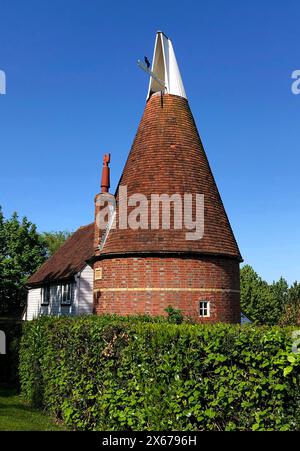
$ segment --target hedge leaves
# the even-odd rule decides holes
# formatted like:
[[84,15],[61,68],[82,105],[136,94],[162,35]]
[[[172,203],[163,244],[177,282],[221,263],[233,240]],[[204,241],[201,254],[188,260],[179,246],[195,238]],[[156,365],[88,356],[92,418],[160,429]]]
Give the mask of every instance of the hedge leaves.
[[49,411],[74,430],[178,430],[185,431],[208,430],[299,430],[300,395],[299,391],[300,373],[300,355],[292,352],[292,329],[245,327],[222,325],[205,326],[186,324],[177,325],[158,320],[103,316],[98,317],[64,318],[41,318],[25,325],[20,352],[20,375],[23,395],[30,402]]

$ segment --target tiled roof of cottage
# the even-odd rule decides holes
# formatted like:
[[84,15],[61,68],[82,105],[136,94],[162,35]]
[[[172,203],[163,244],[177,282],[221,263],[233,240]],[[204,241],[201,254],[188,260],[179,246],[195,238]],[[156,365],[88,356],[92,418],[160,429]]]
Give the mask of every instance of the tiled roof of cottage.
[[70,279],[86,265],[86,261],[92,257],[94,253],[93,245],[94,231],[94,224],[93,223],[81,227],[67,239],[63,245],[58,249],[56,253],[47,260],[30,278],[27,283],[28,286],[31,286],[54,281]]

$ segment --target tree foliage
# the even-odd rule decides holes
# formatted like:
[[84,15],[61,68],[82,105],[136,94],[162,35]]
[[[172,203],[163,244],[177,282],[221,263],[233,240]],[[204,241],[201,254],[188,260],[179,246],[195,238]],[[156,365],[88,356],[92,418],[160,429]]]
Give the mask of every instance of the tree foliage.
[[244,313],[254,322],[258,324],[277,325],[277,324],[286,325],[298,325],[300,318],[300,284],[296,282],[290,287],[285,279],[281,277],[278,281],[269,284],[258,275],[251,266],[245,265],[241,270],[241,307]]
[[52,232],[39,234],[35,225],[26,218],[20,219],[17,213],[13,213],[10,219],[5,219],[0,206],[0,316],[7,315],[18,314],[22,309],[26,302],[26,297],[27,293],[25,287],[28,278],[40,267],[43,262],[57,250],[70,234],[69,232]]
[[26,291],[24,286],[28,278],[45,260],[47,252],[45,245],[41,240],[35,225],[30,222],[25,216],[21,221],[15,212],[10,219],[5,219],[0,208],[0,314],[2,315],[17,311],[24,306],[26,299]]
[[288,287],[287,282],[283,279],[276,283],[273,283],[271,286],[258,275],[251,266],[245,265],[241,270],[241,307],[243,311],[250,319],[259,324],[265,324],[272,325],[277,324],[282,313],[283,309],[284,301]]
[[300,325],[300,283],[296,282],[290,287],[288,293],[287,302],[285,306],[283,314],[280,320],[280,325]]

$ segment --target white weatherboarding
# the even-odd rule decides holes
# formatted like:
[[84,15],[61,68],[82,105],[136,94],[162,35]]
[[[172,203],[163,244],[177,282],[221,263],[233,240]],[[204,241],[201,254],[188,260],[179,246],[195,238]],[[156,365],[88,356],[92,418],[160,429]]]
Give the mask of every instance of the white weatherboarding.
[[[43,305],[43,297],[44,283],[39,287],[29,289],[28,292],[27,308],[24,313],[22,320],[31,320],[40,316],[48,315],[53,316],[73,316],[93,313],[93,279],[94,275],[93,270],[88,264],[82,270],[75,275],[74,280],[74,293],[72,301],[69,305],[63,305],[61,301],[61,285],[59,281],[51,283],[50,290],[50,297],[48,305]],[[75,248],[73,252],[77,252]]]

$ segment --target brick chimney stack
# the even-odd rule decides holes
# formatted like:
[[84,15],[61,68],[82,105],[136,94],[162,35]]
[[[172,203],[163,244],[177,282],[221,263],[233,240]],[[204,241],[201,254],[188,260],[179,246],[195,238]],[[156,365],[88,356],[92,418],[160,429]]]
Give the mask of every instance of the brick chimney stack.
[[110,169],[108,165],[110,162],[110,154],[105,154],[103,160],[102,176],[101,185],[101,192],[103,193],[107,193],[109,192],[110,184]]
[[100,248],[103,237],[106,230],[99,228],[99,216],[102,209],[107,207],[108,202],[114,202],[114,196],[109,193],[110,183],[110,170],[109,166],[110,160],[110,154],[105,154],[103,157],[103,163],[101,181],[101,192],[95,196],[95,220],[94,222],[95,226],[94,239],[94,243],[95,255],[100,255]]

